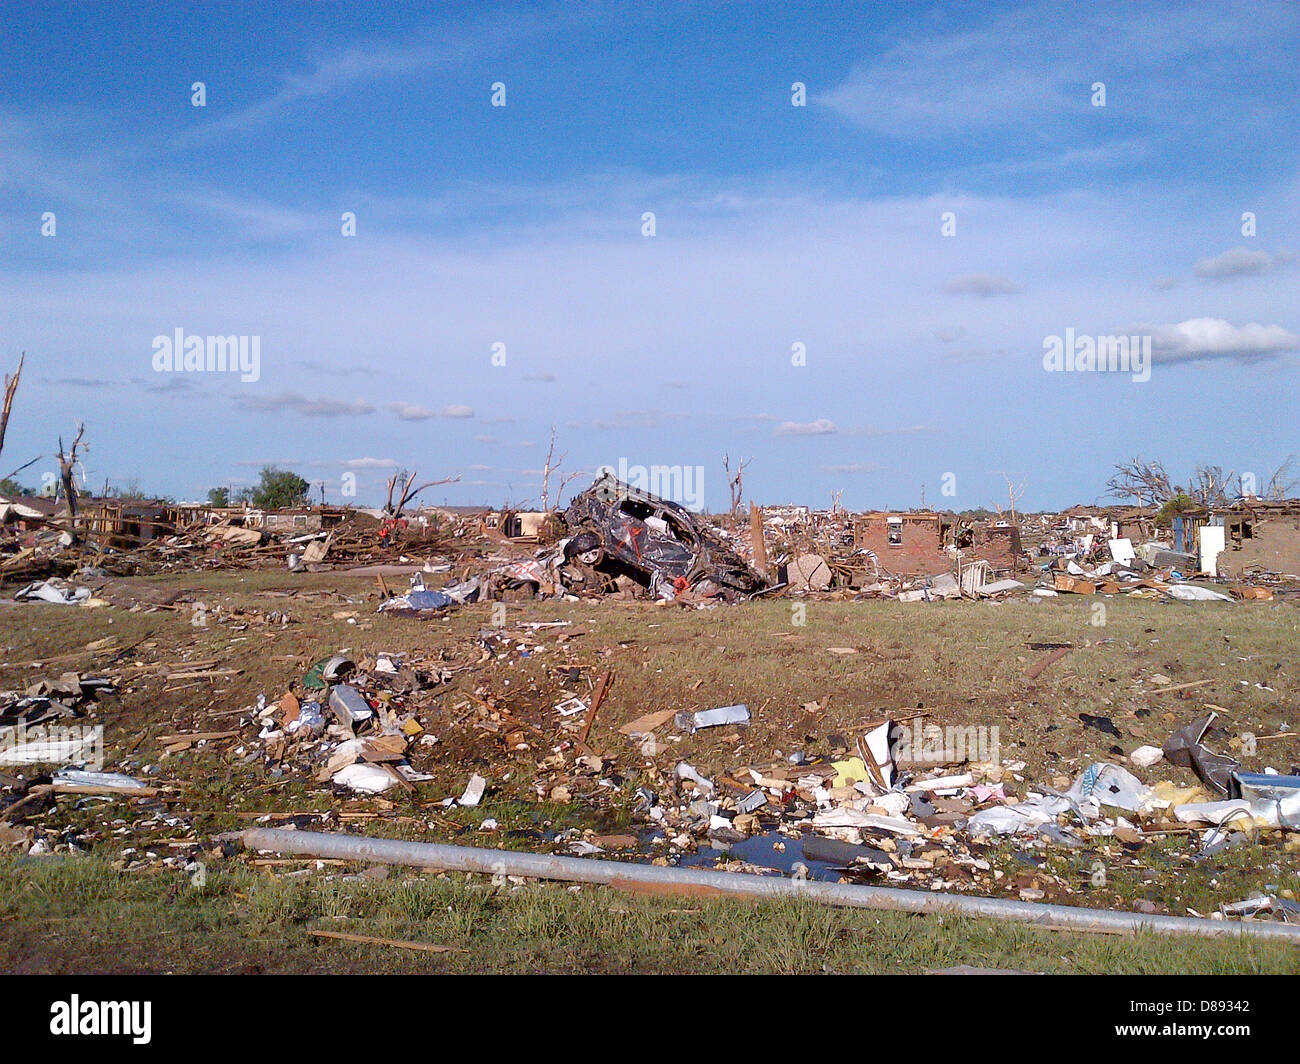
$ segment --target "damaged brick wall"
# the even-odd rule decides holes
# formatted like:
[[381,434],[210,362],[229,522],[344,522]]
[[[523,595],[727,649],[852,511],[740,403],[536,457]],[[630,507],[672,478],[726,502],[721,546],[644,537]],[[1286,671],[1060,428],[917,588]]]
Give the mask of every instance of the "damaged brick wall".
[[1300,514],[1284,517],[1265,517],[1258,519],[1234,517],[1227,521],[1227,547],[1218,557],[1218,571],[1226,577],[1238,577],[1254,565],[1269,571],[1300,575]]
[[[946,515],[935,513],[893,513],[862,514],[854,524],[855,547],[874,551],[882,568],[895,575],[911,576],[936,575],[954,570],[954,558],[944,547],[953,541],[954,521]],[[1013,526],[1000,527],[978,524],[964,531],[961,550],[963,564],[985,559],[995,571],[1015,571],[1021,567],[1021,543],[1018,529]]]
[[[978,526],[974,530],[974,541],[971,549],[974,558],[987,561],[995,571],[1005,570],[1016,572],[1023,567],[1022,548],[1018,527]],[[963,562],[968,560],[966,550],[963,550]]]
[[882,569],[892,574],[909,576],[936,575],[953,570],[953,561],[943,548],[943,522],[938,514],[896,514],[874,513],[860,516],[855,523],[855,546],[875,552]]

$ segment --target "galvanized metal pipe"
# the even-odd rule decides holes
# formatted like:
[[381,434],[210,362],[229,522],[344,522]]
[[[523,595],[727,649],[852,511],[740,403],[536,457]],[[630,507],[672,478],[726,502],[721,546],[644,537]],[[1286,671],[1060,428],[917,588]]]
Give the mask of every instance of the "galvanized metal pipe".
[[293,830],[254,828],[239,833],[245,845],[251,849],[306,856],[585,883],[676,894],[762,898],[799,898],[836,906],[1005,920],[1079,932],[1155,932],[1163,934],[1266,938],[1300,944],[1300,926],[1269,922],[1234,922],[1093,909],[851,884],[842,884],[551,855]]

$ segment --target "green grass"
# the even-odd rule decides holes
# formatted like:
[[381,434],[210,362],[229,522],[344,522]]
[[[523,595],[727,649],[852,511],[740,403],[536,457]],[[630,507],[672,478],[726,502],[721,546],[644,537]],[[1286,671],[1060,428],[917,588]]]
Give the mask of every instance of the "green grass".
[[[384,881],[333,874],[273,875],[234,863],[212,869],[202,890],[180,871],[130,875],[92,858],[0,859],[0,969],[10,972],[274,972],[915,973],[962,964],[1061,973],[1292,973],[1300,971],[1300,949],[1285,944],[1142,936],[1075,935],[995,922],[828,908],[794,900],[761,902],[633,897],[604,888],[569,889],[555,883],[497,887],[484,877],[414,875],[395,869]],[[450,946],[466,953],[434,954],[312,938],[311,928]]]

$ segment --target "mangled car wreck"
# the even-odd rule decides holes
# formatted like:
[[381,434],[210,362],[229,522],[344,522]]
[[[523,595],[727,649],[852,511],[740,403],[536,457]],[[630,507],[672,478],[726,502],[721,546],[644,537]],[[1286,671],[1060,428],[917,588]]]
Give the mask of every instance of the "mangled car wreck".
[[565,584],[578,584],[594,590],[622,578],[635,582],[657,599],[671,599],[687,592],[704,597],[720,595],[728,600],[764,589],[768,584],[717,532],[684,507],[624,483],[606,472],[588,489],[574,498],[563,516],[569,535],[559,546],[564,562]]

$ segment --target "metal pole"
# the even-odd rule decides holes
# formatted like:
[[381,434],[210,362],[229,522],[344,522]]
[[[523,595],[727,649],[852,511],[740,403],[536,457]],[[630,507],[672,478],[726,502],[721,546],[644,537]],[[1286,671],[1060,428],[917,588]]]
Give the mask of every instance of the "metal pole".
[[238,833],[245,846],[254,849],[324,858],[406,865],[436,869],[608,885],[617,888],[651,890],[661,893],[760,898],[801,898],[828,905],[1014,921],[1075,932],[1157,932],[1165,934],[1263,938],[1300,943],[1300,926],[1269,922],[1233,922],[1093,909],[851,884],[841,884],[550,855],[291,830],[255,828]]

